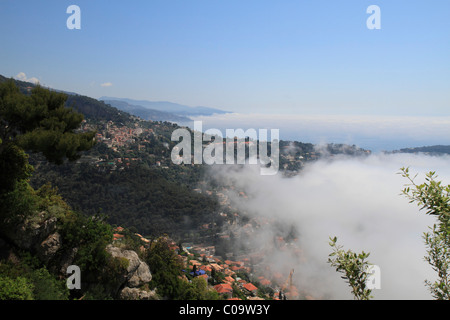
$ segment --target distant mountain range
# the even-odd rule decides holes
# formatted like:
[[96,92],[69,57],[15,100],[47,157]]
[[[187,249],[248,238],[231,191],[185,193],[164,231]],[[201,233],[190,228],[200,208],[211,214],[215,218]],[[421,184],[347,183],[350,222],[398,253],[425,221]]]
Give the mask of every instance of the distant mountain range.
[[207,107],[200,106],[194,107],[166,101],[157,101],[137,100],[125,98],[118,98],[104,96],[98,99],[118,109],[140,117],[147,120],[164,120],[180,122],[190,121],[189,116],[200,116],[202,115],[207,116],[215,114],[222,114],[229,113],[228,111]]
[[135,116],[137,116],[145,120],[162,121],[169,121],[171,122],[184,123],[192,120],[187,117],[178,115],[173,113],[151,109],[138,105],[132,105],[124,101],[114,100],[99,100],[113,107],[126,112]]

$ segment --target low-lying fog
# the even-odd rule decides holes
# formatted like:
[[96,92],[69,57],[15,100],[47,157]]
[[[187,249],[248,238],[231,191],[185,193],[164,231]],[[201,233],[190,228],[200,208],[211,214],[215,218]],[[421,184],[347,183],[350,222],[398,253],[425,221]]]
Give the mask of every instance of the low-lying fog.
[[[253,166],[245,166],[239,170],[229,165],[217,165],[210,168],[214,179],[230,181],[238,188],[245,190],[248,198],[232,197],[233,204],[253,216],[274,218],[288,225],[294,225],[299,233],[298,242],[303,252],[301,260],[289,251],[274,252],[265,258],[274,270],[281,270],[287,275],[291,267],[295,270],[293,280],[299,290],[306,292],[317,298],[352,299],[350,289],[337,272],[327,262],[330,251],[329,237],[337,236],[339,245],[357,252],[370,252],[369,262],[381,268],[381,288],[372,292],[375,299],[432,299],[424,281],[435,279],[435,273],[423,258],[426,254],[422,235],[435,221],[434,217],[428,216],[400,193],[408,181],[399,174],[400,168],[409,166],[412,173],[418,173],[417,182],[423,182],[425,173],[436,170],[439,179],[448,185],[450,178],[450,158],[408,154],[374,154],[360,158],[337,157],[332,160],[321,160],[306,166],[298,176],[286,179],[280,174],[273,176],[260,175],[259,169]],[[262,246],[274,237],[270,228],[260,228],[253,241]]]

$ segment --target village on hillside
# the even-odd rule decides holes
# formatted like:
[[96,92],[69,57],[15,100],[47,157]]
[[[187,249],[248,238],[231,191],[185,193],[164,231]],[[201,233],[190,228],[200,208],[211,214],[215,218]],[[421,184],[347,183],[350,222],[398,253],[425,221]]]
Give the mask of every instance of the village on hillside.
[[[269,264],[265,258],[269,257],[275,252],[288,252],[293,258],[292,264],[301,259],[302,253],[295,235],[285,234],[274,236],[270,243],[260,248],[247,244],[258,231],[274,225],[274,221],[264,217],[250,218],[232,206],[231,198],[236,196],[245,200],[249,197],[244,190],[238,190],[232,185],[222,185],[213,187],[207,181],[201,180],[193,191],[216,197],[221,209],[218,213],[221,222],[220,226],[214,221],[201,225],[181,243],[177,244],[170,239],[171,247],[185,267],[180,271],[185,281],[191,281],[192,277],[202,277],[223,299],[244,299],[248,300],[269,299],[281,300],[314,299],[309,293],[298,289],[293,278],[295,278],[294,265],[277,268]],[[82,131],[97,130],[96,141],[107,146],[106,150],[121,151],[121,154],[134,154],[136,157],[128,156],[96,159],[97,167],[109,170],[122,170],[135,161],[142,161],[140,157],[147,156],[156,136],[160,137],[160,124],[151,121],[152,127],[141,126],[139,118],[133,125],[119,125],[111,121],[98,128],[84,121]],[[281,145],[280,164],[282,169],[295,174],[308,162],[317,160],[321,155],[312,145],[295,142],[287,142]],[[160,153],[154,167],[166,168],[170,165],[170,152],[158,150]],[[331,145],[326,152],[331,157],[342,152],[343,147],[339,145]],[[346,149],[345,153],[365,155],[371,152],[351,146]],[[118,227],[114,236],[114,242],[123,239],[122,228]],[[143,250],[150,245],[150,240],[136,233],[143,243]],[[236,243],[242,247],[237,250]]]
[[[187,243],[179,244],[167,237],[170,251],[171,249],[183,263],[183,268],[180,272],[180,277],[186,281],[190,281],[195,277],[203,278],[210,287],[218,293],[221,298],[229,300],[282,300],[313,299],[313,297],[304,293],[300,293],[293,283],[294,270],[292,269],[288,274],[284,274],[277,272],[272,273],[270,278],[258,273],[252,263],[252,258],[248,256],[244,256],[234,260],[224,259],[220,256],[215,256],[215,246],[194,245]],[[113,241],[118,243],[125,237],[123,233],[124,228],[116,226]],[[142,242],[141,250],[145,250],[149,248],[151,241],[136,232],[136,235]]]
[[[294,284],[293,278],[295,273],[293,269],[285,273],[278,271],[272,272],[269,267],[258,263],[258,255],[261,261],[261,254],[253,254],[243,255],[234,259],[228,259],[216,255],[215,246],[184,243],[177,243],[166,236],[169,249],[173,251],[184,266],[180,272],[180,277],[186,281],[192,281],[193,278],[203,278],[210,288],[216,291],[222,299],[231,300],[295,300],[302,299],[311,300],[316,299],[306,292],[301,292]],[[120,242],[124,237],[124,228],[118,226],[114,231],[114,242]],[[147,250],[151,245],[152,241],[137,233],[134,234],[141,239],[142,244],[140,250]],[[280,250],[284,250],[283,246],[287,246],[283,239],[279,237]]]
[[[145,159],[147,161],[150,157],[154,166],[165,170],[172,165],[171,154],[169,148],[171,128],[174,124],[157,121],[145,120],[132,116],[132,122],[127,124],[110,121],[94,122],[83,120],[80,131],[84,132],[91,131],[96,131],[95,141],[106,146],[115,156],[103,156],[97,159],[89,159],[106,172],[125,169],[133,163],[140,162]],[[338,154],[359,155],[369,155],[371,151],[352,146],[331,144],[316,150],[315,145],[293,141],[286,141],[280,140],[279,166],[285,176],[296,175],[308,162],[315,161],[322,157],[332,157]],[[231,143],[237,146],[243,144],[246,149],[257,142],[239,139]],[[205,141],[203,148],[214,142]],[[223,141],[223,145],[229,142]]]

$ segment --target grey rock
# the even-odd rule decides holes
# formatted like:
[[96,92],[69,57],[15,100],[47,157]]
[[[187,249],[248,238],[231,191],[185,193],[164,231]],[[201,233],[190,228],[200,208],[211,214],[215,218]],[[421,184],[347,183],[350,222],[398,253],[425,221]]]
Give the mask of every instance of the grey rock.
[[[106,248],[107,252],[108,252],[114,257],[119,258],[123,258],[127,259],[129,263],[123,280],[121,284],[122,287],[127,287],[131,289],[137,288],[151,281],[152,277],[150,269],[148,265],[143,261],[139,257],[135,251],[123,249],[110,244]],[[129,295],[133,293],[130,292],[137,292],[134,290],[129,292]]]
[[152,278],[148,265],[144,262],[143,261],[129,279],[127,284],[131,287],[138,287],[143,284],[150,282]]

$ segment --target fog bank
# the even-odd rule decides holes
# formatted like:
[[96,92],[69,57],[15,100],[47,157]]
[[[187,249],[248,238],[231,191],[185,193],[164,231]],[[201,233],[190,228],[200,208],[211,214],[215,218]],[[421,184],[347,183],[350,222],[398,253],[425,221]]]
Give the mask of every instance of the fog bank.
[[[426,253],[422,235],[435,221],[435,217],[427,216],[400,193],[407,181],[397,173],[402,166],[409,166],[412,173],[418,173],[417,181],[423,182],[425,173],[432,170],[437,172],[439,179],[448,185],[450,178],[450,157],[437,157],[407,154],[374,154],[368,157],[354,158],[342,157],[331,160],[321,160],[306,166],[298,176],[286,179],[280,174],[273,176],[261,176],[257,167],[245,166],[240,169],[227,165],[210,166],[212,175],[219,181],[227,181],[246,192],[248,198],[232,197],[232,203],[240,209],[248,212],[250,216],[274,218],[279,222],[295,226],[299,233],[298,243],[302,251],[301,258],[288,250],[274,252],[266,257],[266,261],[273,269],[285,272],[291,268],[295,269],[293,280],[298,289],[309,293],[317,298],[352,299],[349,288],[327,261],[331,249],[328,243],[330,236],[338,236],[338,242],[347,250],[370,252],[369,262],[381,267],[381,289],[372,291],[375,299],[432,299],[428,289],[424,284],[424,280],[433,280],[436,274],[423,259]],[[252,240],[256,245],[263,246],[269,244],[275,231],[268,227],[256,230]]]

